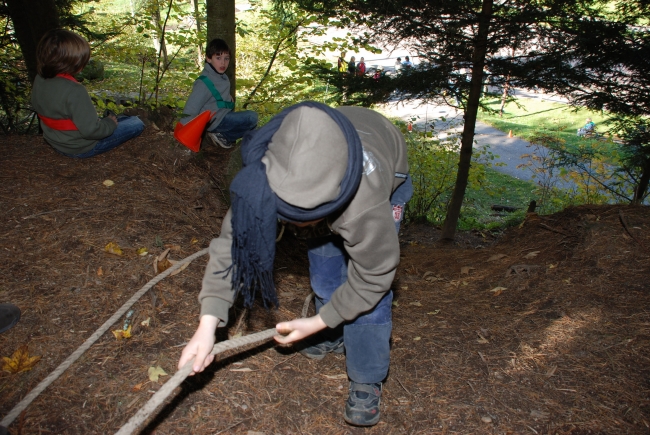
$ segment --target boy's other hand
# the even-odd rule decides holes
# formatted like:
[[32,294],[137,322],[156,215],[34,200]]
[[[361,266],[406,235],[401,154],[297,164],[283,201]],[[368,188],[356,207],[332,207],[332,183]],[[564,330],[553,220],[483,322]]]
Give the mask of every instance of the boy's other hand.
[[287,334],[283,336],[279,335],[274,336],[274,339],[281,344],[286,344],[295,342],[326,328],[327,326],[323,321],[319,314],[313,317],[296,319],[289,322],[281,322],[276,325],[276,330],[281,334]]
[[203,371],[214,359],[214,355],[210,354],[214,345],[215,339],[215,332],[219,319],[210,315],[202,315],[199,326],[190,341],[183,350],[178,365],[179,370],[189,361],[195,358],[190,376]]
[[114,115],[109,115],[108,117],[117,125],[118,123],[117,117]]

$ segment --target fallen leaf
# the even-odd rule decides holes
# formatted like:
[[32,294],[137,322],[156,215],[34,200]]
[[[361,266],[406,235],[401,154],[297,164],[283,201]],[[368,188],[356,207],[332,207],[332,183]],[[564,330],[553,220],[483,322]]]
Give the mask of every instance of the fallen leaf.
[[145,383],[138,383],[140,384],[136,384],[132,389],[132,391],[136,392],[141,390],[144,384]]
[[555,264],[551,264],[547,267],[550,269],[554,269],[553,268],[557,267],[557,263]]
[[113,186],[115,184],[112,180],[108,179],[103,182],[103,184],[104,186],[109,187]]
[[476,268],[472,267],[466,266],[461,268],[461,274],[469,274],[470,271]]
[[28,351],[28,345],[25,344],[20,347],[13,353],[11,357],[2,357],[3,361],[2,370],[9,373],[15,374],[31,370],[34,366],[41,358],[41,356],[36,356],[30,357]]
[[535,410],[531,410],[530,415],[533,419],[545,419],[549,417],[549,413],[543,411]]
[[345,374],[339,374],[337,375],[324,375],[327,379],[336,380],[343,379],[347,379],[349,375]]
[[104,248],[106,252],[117,255],[123,255],[123,252],[117,243],[113,242],[109,242]]
[[492,418],[488,416],[483,416],[482,418],[481,416],[481,421],[485,423],[490,423],[492,422]]
[[194,237],[192,238],[190,243],[193,244],[194,244],[198,243],[198,239]]
[[413,338],[414,341],[418,341],[421,340],[421,337],[418,336]]
[[97,276],[101,277],[102,276],[104,275],[103,268],[100,266],[97,270]]
[[126,330],[121,329],[117,330],[113,330],[112,332],[116,338],[118,340],[131,338],[131,326],[130,324]]
[[406,285],[405,285],[400,288],[403,290],[408,290],[408,286]]
[[477,340],[478,343],[481,344],[485,344],[489,343],[489,340],[484,337],[480,334],[476,334],[480,337]]
[[167,248],[172,251],[177,252],[181,250],[181,249],[180,245],[177,245],[165,244],[164,247]]
[[534,258],[538,255],[540,251],[532,251],[524,256],[523,258],[528,259]]
[[546,377],[550,377],[553,376],[557,368],[557,366],[556,365],[552,365],[547,371],[545,375]]
[[503,291],[507,289],[508,288],[502,287],[496,287],[489,291],[494,293],[493,297],[494,296],[497,296],[501,294]]
[[153,367],[153,366],[148,369],[148,373],[149,379],[153,382],[158,382],[160,376],[168,376],[168,374],[159,366]]
[[504,254],[495,254],[487,259],[488,262],[495,261],[503,258],[507,256]]
[[145,256],[149,253],[147,248],[146,247],[142,247],[138,249],[137,248],[136,254],[140,256]]
[[436,315],[440,313],[440,312],[439,308],[438,310],[434,310],[434,311],[426,313],[429,315]]
[[409,305],[415,306],[419,307],[423,305],[418,301],[414,301],[416,302],[410,302]]
[[253,370],[249,368],[233,368],[235,369],[230,369],[231,372],[252,372]]
[[140,323],[142,325],[140,326],[144,326],[146,327],[150,326],[150,317],[148,317],[148,318]]
[[395,307],[399,307],[399,305],[398,301],[394,300],[392,303],[393,306]]
[[[189,262],[185,262],[187,263],[183,263],[183,265],[170,274],[170,276],[174,276],[178,274],[184,270],[189,266]],[[168,260],[171,264],[172,266],[179,262],[178,261],[172,260]]]
[[434,275],[434,272],[428,271],[426,272],[425,272],[422,278],[425,279],[429,276],[432,275]]

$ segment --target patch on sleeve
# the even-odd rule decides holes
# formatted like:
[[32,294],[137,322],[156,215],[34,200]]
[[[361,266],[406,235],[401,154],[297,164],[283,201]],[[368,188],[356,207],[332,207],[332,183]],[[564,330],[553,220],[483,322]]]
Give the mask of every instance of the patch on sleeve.
[[379,167],[379,162],[375,157],[372,152],[363,149],[363,174],[367,176],[371,174],[373,171]]
[[403,210],[403,206],[401,205],[393,205],[392,209],[393,213],[393,217],[395,222],[400,222],[402,218]]

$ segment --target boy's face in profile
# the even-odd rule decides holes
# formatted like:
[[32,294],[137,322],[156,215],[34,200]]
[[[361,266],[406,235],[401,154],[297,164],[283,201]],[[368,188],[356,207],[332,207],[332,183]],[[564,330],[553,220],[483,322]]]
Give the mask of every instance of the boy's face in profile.
[[221,74],[225,72],[229,65],[230,59],[230,54],[226,52],[224,53],[219,53],[214,55],[210,58],[206,58],[206,61],[211,64],[214,69]]

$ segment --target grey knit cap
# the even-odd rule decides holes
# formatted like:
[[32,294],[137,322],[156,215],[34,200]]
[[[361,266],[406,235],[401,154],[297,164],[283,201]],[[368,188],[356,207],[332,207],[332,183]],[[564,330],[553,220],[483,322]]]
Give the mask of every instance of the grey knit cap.
[[341,181],[345,174],[348,162],[348,145],[345,136],[335,121],[324,111],[311,107],[300,107],[287,115],[269,143],[267,152],[261,160],[265,164],[269,185],[276,195],[289,204],[306,209],[311,209],[335,199],[339,195]]

